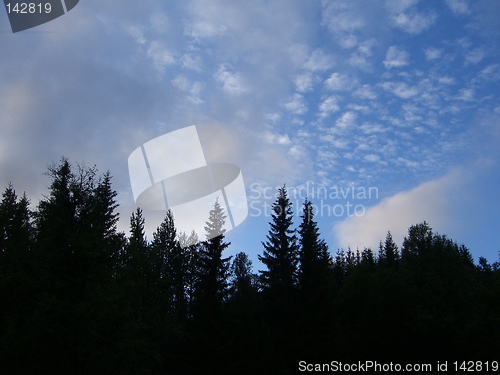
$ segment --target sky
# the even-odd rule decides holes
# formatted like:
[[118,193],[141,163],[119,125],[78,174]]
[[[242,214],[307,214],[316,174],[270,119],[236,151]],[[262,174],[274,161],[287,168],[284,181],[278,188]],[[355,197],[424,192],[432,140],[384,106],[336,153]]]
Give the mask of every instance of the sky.
[[[300,207],[307,195],[313,201],[320,230],[334,255],[339,248],[376,248],[389,229],[400,246],[409,226],[426,220],[435,231],[469,247],[475,259],[482,255],[492,262],[498,260],[500,247],[500,171],[500,3],[496,0],[389,0],[376,2],[344,0],[318,1],[164,1],[82,0],[72,11],[48,23],[13,34],[5,10],[0,10],[0,188],[12,183],[18,193],[26,192],[34,207],[47,192],[50,182],[44,171],[65,156],[71,161],[111,172],[121,215],[119,229],[128,233],[129,217],[135,209],[127,162],[131,152],[153,138],[195,124],[207,163],[231,163],[240,167],[248,199],[248,218],[227,234],[229,255],[245,250],[258,268],[257,256],[263,249],[261,242],[269,230],[270,208],[278,188],[286,183],[295,213],[294,225],[300,224]],[[147,221],[148,240],[159,222]]]

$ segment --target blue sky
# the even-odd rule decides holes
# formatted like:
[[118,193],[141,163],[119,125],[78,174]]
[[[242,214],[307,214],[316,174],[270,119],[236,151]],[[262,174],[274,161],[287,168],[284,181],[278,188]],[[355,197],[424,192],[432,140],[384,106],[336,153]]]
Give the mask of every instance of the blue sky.
[[[228,233],[231,254],[245,250],[255,261],[268,227],[264,206],[273,202],[269,189],[285,184],[295,192],[291,198],[300,205],[306,187],[348,194],[314,198],[321,231],[334,254],[339,247],[375,247],[390,229],[399,245],[410,225],[427,220],[434,229],[469,247],[476,258],[481,255],[497,261],[500,248],[499,214],[500,120],[500,2],[493,0],[471,1],[463,0],[429,1],[408,0],[364,1],[160,1],[82,0],[70,13],[36,28],[12,34],[5,11],[0,12],[0,186],[12,182],[18,192],[26,191],[35,205],[46,191],[49,182],[42,172],[61,156],[112,171],[122,217],[119,229],[127,231],[129,218],[134,206],[127,165],[128,155],[141,144],[170,131],[196,124],[208,162],[229,162],[241,167],[249,199],[249,216],[243,224]],[[348,205],[358,210],[348,215]],[[370,189],[378,194],[362,195]],[[158,223],[149,223],[151,231]]]

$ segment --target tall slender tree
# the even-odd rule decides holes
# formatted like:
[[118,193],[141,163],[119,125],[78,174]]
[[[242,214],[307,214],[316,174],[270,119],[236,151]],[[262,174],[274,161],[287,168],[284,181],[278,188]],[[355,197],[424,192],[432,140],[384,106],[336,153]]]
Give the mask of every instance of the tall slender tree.
[[194,307],[196,297],[196,291],[199,280],[199,265],[200,253],[202,245],[200,243],[196,232],[193,229],[189,236],[184,232],[180,232],[178,236],[179,244],[186,251],[187,261],[186,289],[187,307],[187,317],[192,320]]
[[303,206],[302,221],[299,227],[299,264],[298,275],[299,283],[304,295],[309,296],[315,295],[321,290],[325,290],[329,282],[330,266],[331,260],[326,242],[321,239],[317,223],[314,219],[313,205],[307,198]]
[[227,296],[228,288],[228,278],[230,262],[231,257],[222,257],[224,250],[231,244],[225,241],[225,222],[226,216],[223,209],[217,199],[212,209],[209,213],[209,217],[205,227],[206,238],[201,247],[199,257],[199,264],[198,299],[202,306],[214,311],[219,310]]
[[[14,349],[5,347],[5,343],[14,338],[22,340],[22,337],[18,337],[16,330],[23,326],[23,322],[27,320],[30,311],[33,307],[30,302],[36,294],[35,290],[36,280],[33,276],[33,269],[31,253],[34,235],[31,219],[32,214],[29,208],[29,202],[24,194],[22,198],[18,198],[13,187],[9,184],[2,196],[0,204],[0,312],[0,362],[2,362],[2,352]],[[20,351],[24,349],[17,347]]]
[[164,220],[153,235],[153,240],[151,246],[154,253],[159,263],[160,279],[165,288],[170,290],[171,305],[170,308],[177,320],[181,321],[187,318],[187,300],[186,291],[188,282],[189,264],[189,256],[188,249],[181,246],[177,237],[177,232],[175,226],[173,212],[169,209]]
[[266,237],[268,241],[262,242],[264,248],[263,255],[258,256],[259,260],[268,268],[260,271],[260,278],[261,284],[265,291],[273,298],[280,296],[287,298],[291,295],[297,284],[298,246],[296,232],[292,229],[293,221],[293,217],[292,204],[289,200],[285,185],[279,189],[277,198],[272,207],[273,211],[269,234]]

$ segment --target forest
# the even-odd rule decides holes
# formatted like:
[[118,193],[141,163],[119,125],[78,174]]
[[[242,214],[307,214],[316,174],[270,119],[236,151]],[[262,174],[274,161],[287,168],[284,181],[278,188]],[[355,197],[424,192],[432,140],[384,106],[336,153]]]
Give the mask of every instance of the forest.
[[[446,361],[500,361],[500,262],[490,263],[481,256],[476,264],[468,248],[433,230],[426,221],[411,226],[400,247],[394,242],[390,233],[382,234],[379,249],[342,249],[332,252],[322,238],[310,202],[306,199],[301,207],[292,207],[285,186],[277,191],[268,232],[254,235],[262,236],[262,249],[247,249],[258,253],[264,269],[255,271],[246,252],[227,257],[230,245],[224,234],[214,237],[210,233],[222,233],[226,215],[217,201],[207,216],[205,231],[208,239],[198,239],[195,233],[177,233],[173,214],[169,211],[149,242],[145,237],[145,221],[141,208],[131,214],[129,233],[118,232],[117,193],[113,191],[110,172],[100,174],[96,167],[75,166],[65,159],[47,169],[50,184],[48,194],[33,208],[27,195],[18,195],[11,184],[4,189],[0,204],[0,374],[291,374],[306,370],[299,363],[353,362],[370,360],[386,363],[434,363]],[[294,210],[301,210],[300,220],[294,225]]]

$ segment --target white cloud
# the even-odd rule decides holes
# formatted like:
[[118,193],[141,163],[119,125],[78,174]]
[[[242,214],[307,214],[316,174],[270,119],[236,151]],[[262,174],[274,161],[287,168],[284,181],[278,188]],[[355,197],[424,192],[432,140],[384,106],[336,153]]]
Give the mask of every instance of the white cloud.
[[379,124],[372,124],[366,123],[368,124],[363,124],[360,128],[363,132],[363,133],[367,134],[382,133],[387,131],[388,130],[381,125]]
[[439,78],[438,82],[442,84],[449,85],[455,84],[456,82],[454,78],[452,77],[446,76],[442,76],[444,77]]
[[274,123],[278,122],[281,118],[281,115],[279,113],[273,112],[275,113],[267,113],[265,116],[266,119]]
[[341,36],[338,40],[339,44],[344,48],[349,49],[355,47],[357,44],[357,37],[351,34],[346,34],[348,35]]
[[415,12],[410,14],[402,13],[398,14],[394,19],[395,24],[400,28],[405,31],[411,34],[418,34],[425,30],[429,28],[436,22],[437,16],[434,12],[427,15],[420,13]]
[[324,82],[327,88],[331,90],[336,91],[347,90],[351,88],[353,83],[353,80],[348,77],[347,75],[336,72],[332,73],[330,77]]
[[365,22],[360,12],[355,7],[355,3],[348,1],[323,1],[323,18],[322,23],[328,27],[328,29],[334,33],[343,33],[347,32],[351,33],[356,30],[358,30],[365,26]]
[[217,25],[207,20],[198,20],[189,26],[186,31],[186,34],[195,39],[201,39],[213,37],[223,35],[227,31],[227,27],[223,25]]
[[376,42],[374,39],[370,39],[363,42],[359,45],[358,50],[359,52],[366,56],[371,56],[372,54],[372,48],[375,46]]
[[427,60],[433,60],[441,58],[442,52],[440,49],[431,47],[425,50],[425,55]]
[[336,112],[340,110],[340,107],[338,103],[338,98],[334,96],[331,96],[327,98],[319,105],[320,114],[320,118],[322,118],[323,119],[327,117],[332,113]]
[[155,31],[160,34],[164,34],[169,31],[170,22],[167,16],[164,12],[157,12],[150,17],[150,22],[153,29]]
[[295,84],[298,92],[304,92],[311,91],[313,87],[314,79],[313,75],[309,72],[307,72],[297,76],[294,81]]
[[306,63],[304,64],[304,68],[313,71],[324,71],[329,69],[334,66],[334,60],[332,55],[326,53],[321,49],[317,49],[313,51],[313,52]]
[[190,87],[191,86],[189,81],[185,76],[181,75],[179,75],[174,79],[172,80],[172,84],[179,89],[183,91],[188,91]]
[[134,25],[135,26],[129,26],[125,28],[126,32],[133,37],[137,44],[145,44],[147,41],[144,35],[142,28]]
[[485,68],[479,73],[479,77],[484,80],[495,81],[500,80],[500,64],[492,64],[490,65],[489,65]]
[[384,82],[382,85],[383,89],[384,89],[403,99],[407,99],[414,96],[418,94],[418,88],[413,86],[409,86],[405,83],[399,82],[398,83],[392,82]]
[[188,93],[187,98],[193,103],[200,104],[204,101],[200,97],[201,92],[204,88],[204,84],[200,82],[192,82],[186,77],[182,75],[178,75],[177,77],[172,80],[172,84],[180,90],[184,92]]
[[359,68],[366,71],[371,71],[372,67],[371,63],[368,60],[365,55],[359,52],[360,51],[354,51],[350,56],[348,60],[349,65]]
[[353,95],[360,98],[365,99],[374,100],[378,97],[372,86],[368,84],[365,84],[361,86],[361,87],[354,91]]
[[459,90],[459,94],[457,97],[458,100],[467,101],[474,101],[475,97],[475,93],[474,89],[470,88],[464,89],[466,88]]
[[483,60],[485,56],[485,52],[483,48],[476,48],[467,54],[465,58],[466,64],[476,64]]
[[282,135],[273,133],[272,133],[268,131],[264,133],[264,138],[268,143],[273,144],[284,145],[288,145],[292,142],[287,134]]
[[348,127],[352,126],[357,118],[357,114],[355,112],[351,111],[347,111],[338,118],[336,122],[336,126],[339,128],[344,129]]
[[222,64],[214,76],[217,81],[222,84],[222,88],[227,94],[234,95],[239,95],[244,93],[248,91],[243,82],[241,75],[230,71],[228,65]]
[[390,46],[387,51],[385,59],[383,63],[386,68],[388,69],[396,67],[400,67],[405,66],[409,64],[409,53],[403,50],[398,49],[396,46]]
[[450,219],[447,215],[448,202],[447,198],[448,190],[453,184],[455,177],[451,175],[438,180],[424,183],[411,190],[399,193],[383,200],[375,206],[367,209],[363,216],[351,216],[336,224],[333,229],[335,235],[341,247],[362,248],[369,247],[377,251],[379,242],[384,236],[390,230],[396,243],[399,245],[410,226],[426,220],[433,226],[439,228],[446,226]]
[[368,162],[375,163],[380,161],[380,156],[375,154],[369,154],[364,157],[364,159]]
[[459,15],[464,15],[469,13],[470,12],[468,2],[465,0],[446,0],[447,5],[454,14]]
[[403,12],[409,8],[415,5],[420,1],[418,0],[385,0],[385,5],[391,13],[396,14]]
[[147,52],[148,57],[153,61],[153,64],[157,70],[162,74],[165,70],[166,66],[175,64],[175,59],[169,51],[165,48],[161,42],[157,41],[153,41],[150,45]]
[[301,160],[305,157],[307,156],[307,151],[302,146],[298,145],[294,145],[288,150],[287,154],[292,158],[300,161]]
[[183,68],[191,70],[198,72],[201,72],[202,61],[200,57],[196,55],[192,54],[184,54],[181,58],[180,60]]
[[308,108],[304,100],[303,95],[296,93],[295,93],[290,101],[288,102],[284,105],[287,110],[295,114],[300,115],[305,114],[308,110]]
[[359,45],[356,51],[352,52],[348,60],[349,65],[356,67],[369,72],[372,68],[372,64],[368,59],[368,57],[372,56],[372,49],[377,42],[373,39],[369,39],[359,44]]

